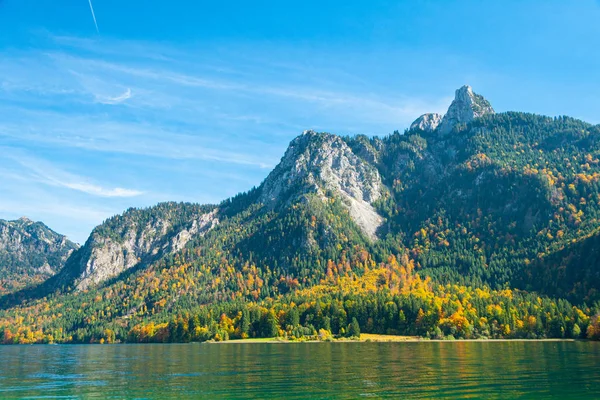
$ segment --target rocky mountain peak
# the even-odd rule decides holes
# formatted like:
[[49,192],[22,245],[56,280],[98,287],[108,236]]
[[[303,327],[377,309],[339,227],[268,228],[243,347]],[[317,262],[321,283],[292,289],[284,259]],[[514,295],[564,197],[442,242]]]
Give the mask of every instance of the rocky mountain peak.
[[466,85],[456,90],[454,100],[451,104],[447,112],[444,116],[438,128],[441,134],[447,134],[453,129],[456,124],[461,123],[467,123],[478,117],[488,114],[496,113],[490,103],[482,96],[473,92],[470,86]]
[[292,140],[281,161],[262,184],[260,202],[272,208],[294,202],[309,193],[315,193],[325,200],[327,190],[336,193],[346,205],[352,218],[369,237],[375,238],[375,232],[382,222],[382,218],[378,215],[371,204],[381,197],[383,186],[378,170],[356,155],[344,140],[339,136],[309,130]]
[[443,116],[436,113],[431,113],[423,114],[411,124],[410,130],[420,130],[426,132],[430,132],[437,131],[442,134],[446,134],[450,132],[456,124],[463,123],[467,123],[478,117],[488,114],[496,113],[490,103],[482,96],[474,92],[469,85],[465,85],[455,91],[455,98],[448,109],[447,113]]
[[23,216],[19,218],[18,221],[24,224],[32,224],[33,222],[32,220],[25,216]]
[[435,113],[428,113],[422,115],[413,122],[410,127],[410,130],[420,130],[426,132],[431,132],[435,130],[441,122],[443,117],[442,115]]

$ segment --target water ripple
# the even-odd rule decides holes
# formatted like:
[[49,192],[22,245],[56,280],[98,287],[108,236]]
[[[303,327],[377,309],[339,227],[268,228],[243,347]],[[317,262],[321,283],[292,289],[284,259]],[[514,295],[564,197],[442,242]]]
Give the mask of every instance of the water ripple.
[[600,344],[589,342],[499,342],[490,343],[457,342],[453,343],[349,343],[278,345],[263,344],[183,345],[48,346],[0,347],[0,398],[187,398],[238,399],[289,398],[353,399],[359,397],[431,399],[477,398],[500,399],[518,398],[593,399],[600,393]]

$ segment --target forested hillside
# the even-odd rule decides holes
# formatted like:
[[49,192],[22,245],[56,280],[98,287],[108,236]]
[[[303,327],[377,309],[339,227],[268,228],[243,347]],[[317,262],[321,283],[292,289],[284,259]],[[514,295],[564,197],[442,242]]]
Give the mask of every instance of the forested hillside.
[[[565,247],[569,247],[597,230],[599,224],[600,128],[568,117],[551,118],[519,113],[505,113],[481,117],[466,126],[458,125],[452,133],[443,137],[424,132],[409,132],[405,135],[395,134],[383,140],[382,173],[391,189],[392,196],[380,205],[380,212],[388,219],[389,231],[401,233],[403,242],[425,273],[447,280],[487,284],[497,287],[534,284],[528,280],[530,265]],[[573,300],[597,300],[594,294],[580,293]]]
[[284,336],[291,338],[349,336],[362,332],[416,335],[434,338],[481,338],[600,337],[599,282],[600,128],[568,117],[553,118],[514,112],[496,114],[488,101],[463,86],[445,116],[425,114],[408,131],[383,137],[345,137],[308,131],[293,140],[280,163],[261,185],[212,207],[168,202],[143,210],[131,209],[97,227],[84,246],[73,254],[59,274],[40,285],[1,298],[0,327],[5,343],[224,340],[228,338]]

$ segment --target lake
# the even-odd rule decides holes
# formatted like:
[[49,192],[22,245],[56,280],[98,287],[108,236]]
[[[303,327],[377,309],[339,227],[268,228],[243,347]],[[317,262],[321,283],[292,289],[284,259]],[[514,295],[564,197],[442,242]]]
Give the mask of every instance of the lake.
[[162,398],[166,397],[219,399],[264,398],[327,398],[350,399],[365,397],[382,398],[495,398],[499,399],[518,398],[592,399],[600,397],[600,343],[582,342],[458,342],[373,343],[217,344],[0,346],[0,398]]

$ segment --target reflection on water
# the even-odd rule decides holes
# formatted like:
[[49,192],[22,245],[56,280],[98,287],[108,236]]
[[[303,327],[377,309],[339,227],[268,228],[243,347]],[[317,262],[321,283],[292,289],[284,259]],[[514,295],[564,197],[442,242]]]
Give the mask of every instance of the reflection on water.
[[136,345],[0,346],[0,398],[162,398],[166,396],[184,398],[342,398],[372,397],[379,398],[522,398],[591,399],[600,396],[600,343],[581,342],[463,342],[433,343],[411,343],[233,344]]

